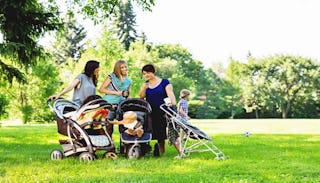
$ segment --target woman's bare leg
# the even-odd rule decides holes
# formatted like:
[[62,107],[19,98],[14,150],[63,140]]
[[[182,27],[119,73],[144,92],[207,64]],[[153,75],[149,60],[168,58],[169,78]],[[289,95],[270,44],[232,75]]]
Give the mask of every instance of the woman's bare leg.
[[166,153],[165,152],[165,140],[158,140],[159,147],[161,155],[162,154]]

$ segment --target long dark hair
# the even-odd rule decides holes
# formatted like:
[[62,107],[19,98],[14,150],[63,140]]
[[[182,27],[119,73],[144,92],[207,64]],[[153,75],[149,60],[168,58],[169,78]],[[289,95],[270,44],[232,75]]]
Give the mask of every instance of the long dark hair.
[[99,64],[100,64],[98,61],[94,60],[89,60],[86,64],[84,70],[84,74],[88,76],[88,77],[92,77],[92,80],[95,86],[97,86],[98,79],[96,75],[94,75],[94,70],[98,68],[99,68]]

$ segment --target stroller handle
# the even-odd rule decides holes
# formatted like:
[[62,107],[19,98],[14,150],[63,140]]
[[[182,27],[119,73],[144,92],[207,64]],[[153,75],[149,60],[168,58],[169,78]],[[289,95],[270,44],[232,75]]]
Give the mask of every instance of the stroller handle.
[[49,97],[46,101],[46,105],[50,107],[49,108],[53,111],[53,106],[52,102],[58,99],[64,99],[60,97],[58,98],[53,98]]
[[46,105],[50,107],[49,108],[53,111],[53,107],[52,102],[53,100],[50,96],[46,101]]
[[160,109],[165,112],[165,113],[171,117],[174,117],[178,115],[174,110],[164,103],[165,104],[161,104],[160,107]]

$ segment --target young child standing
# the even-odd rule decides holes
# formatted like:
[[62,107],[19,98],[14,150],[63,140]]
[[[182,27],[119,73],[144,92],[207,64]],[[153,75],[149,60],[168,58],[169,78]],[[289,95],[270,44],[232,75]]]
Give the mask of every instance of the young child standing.
[[178,102],[177,111],[180,116],[187,120],[190,120],[190,117],[188,115],[188,101],[191,93],[190,91],[186,89],[182,89],[180,92],[180,101]]

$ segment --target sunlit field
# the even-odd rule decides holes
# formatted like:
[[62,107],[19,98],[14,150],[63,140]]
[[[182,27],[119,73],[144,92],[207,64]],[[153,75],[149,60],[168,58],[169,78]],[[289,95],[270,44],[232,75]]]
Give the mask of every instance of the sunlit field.
[[[174,159],[177,153],[173,147],[168,145],[166,154],[160,157],[155,157],[150,153],[139,159],[128,159],[121,155],[115,160],[102,158],[102,152],[97,153],[98,159],[92,162],[80,162],[76,157],[66,158],[59,161],[51,161],[49,157],[50,153],[53,149],[61,149],[57,139],[64,138],[56,132],[56,125],[20,125],[10,126],[6,123],[2,122],[0,129],[0,182],[284,182],[320,182],[320,155],[319,151],[320,135],[320,120],[282,120],[278,119],[268,120],[191,120],[192,123],[213,138],[214,144],[222,150],[229,158],[223,161],[214,160],[214,156],[211,152],[191,153],[189,157],[184,159]],[[119,144],[119,133],[114,135],[117,147]],[[243,133],[247,131],[251,132],[251,136],[247,137]],[[152,140],[151,144],[156,143]]]

